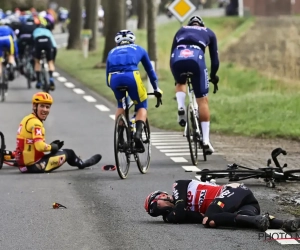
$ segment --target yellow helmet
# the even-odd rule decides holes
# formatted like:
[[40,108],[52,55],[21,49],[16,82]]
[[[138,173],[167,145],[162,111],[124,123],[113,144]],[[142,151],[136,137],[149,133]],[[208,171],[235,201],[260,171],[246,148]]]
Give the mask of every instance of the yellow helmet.
[[33,104],[37,104],[41,103],[48,104],[52,105],[53,101],[53,99],[50,94],[49,94],[45,92],[39,92],[35,94],[34,94],[32,98],[32,102]]

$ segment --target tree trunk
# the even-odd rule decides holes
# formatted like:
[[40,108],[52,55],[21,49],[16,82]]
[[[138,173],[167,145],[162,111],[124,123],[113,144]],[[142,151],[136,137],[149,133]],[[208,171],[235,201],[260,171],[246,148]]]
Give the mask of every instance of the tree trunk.
[[70,15],[69,35],[68,40],[68,44],[67,49],[80,49],[81,47],[81,33],[80,35],[82,28],[82,14],[83,4],[83,0],[72,0],[71,4]]
[[97,49],[97,42],[98,28],[97,30],[98,24],[98,16],[99,0],[85,0],[86,18],[86,20],[84,26],[85,29],[91,29],[92,31],[92,37],[89,42],[89,50],[92,51]]
[[117,32],[123,29],[124,29],[124,14],[125,16],[124,2],[119,0],[109,0],[105,14],[105,26],[109,28],[106,29],[106,35],[105,44],[102,62],[105,63],[108,55],[109,51],[115,47],[115,43],[114,39]]
[[148,8],[147,15],[147,38],[148,52],[150,59],[150,60],[155,62],[155,66],[157,69],[157,65],[156,63],[157,59],[156,40],[156,19],[157,7],[155,1],[147,1],[147,10]]
[[139,0],[137,3],[137,17],[138,15],[137,29],[145,29],[146,27],[147,8],[147,4],[146,0]]

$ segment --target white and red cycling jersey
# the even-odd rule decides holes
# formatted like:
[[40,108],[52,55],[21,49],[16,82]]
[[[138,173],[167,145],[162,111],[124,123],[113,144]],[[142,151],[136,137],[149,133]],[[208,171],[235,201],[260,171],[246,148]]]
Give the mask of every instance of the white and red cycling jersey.
[[215,184],[203,182],[195,180],[192,180],[189,184],[187,190],[187,210],[192,211],[197,211],[204,214],[206,211],[211,202],[220,194],[224,186],[220,186]]

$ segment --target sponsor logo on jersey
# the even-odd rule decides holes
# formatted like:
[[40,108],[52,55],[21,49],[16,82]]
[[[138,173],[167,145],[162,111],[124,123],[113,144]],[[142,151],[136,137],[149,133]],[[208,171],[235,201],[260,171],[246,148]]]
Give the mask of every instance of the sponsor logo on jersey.
[[194,57],[194,51],[187,49],[183,49],[185,50],[181,50],[180,53],[179,57],[189,58],[190,57]]

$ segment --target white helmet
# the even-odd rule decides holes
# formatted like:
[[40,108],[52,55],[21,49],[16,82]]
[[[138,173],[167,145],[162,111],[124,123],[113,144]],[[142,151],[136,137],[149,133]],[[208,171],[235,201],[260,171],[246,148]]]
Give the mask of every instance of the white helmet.
[[134,43],[135,41],[135,37],[134,33],[130,32],[132,31],[126,30],[122,30],[118,32],[115,37],[115,41],[117,45],[120,45],[124,43],[125,42]]

